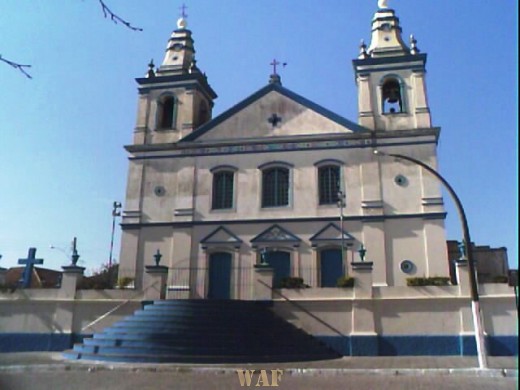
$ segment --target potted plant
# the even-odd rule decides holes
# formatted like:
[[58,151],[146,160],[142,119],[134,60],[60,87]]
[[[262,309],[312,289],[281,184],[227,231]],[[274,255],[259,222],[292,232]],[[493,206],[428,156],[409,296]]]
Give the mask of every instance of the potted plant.
[[354,278],[349,276],[344,275],[337,279],[337,287],[344,288],[350,288],[354,287]]
[[446,286],[450,284],[450,280],[449,277],[445,277],[435,276],[433,277],[415,277],[407,278],[406,280],[407,282],[407,286]]
[[280,284],[280,288],[297,289],[301,288],[305,288],[310,287],[304,283],[303,278],[297,277],[286,277],[282,279]]
[[128,277],[122,277],[117,280],[117,288],[122,289],[129,288],[133,288],[133,286],[134,278]]

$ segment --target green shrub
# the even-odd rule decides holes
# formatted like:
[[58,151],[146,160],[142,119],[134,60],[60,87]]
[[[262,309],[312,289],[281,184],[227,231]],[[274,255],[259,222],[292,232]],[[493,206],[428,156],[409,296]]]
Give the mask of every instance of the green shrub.
[[17,285],[15,284],[0,284],[0,292],[5,293],[10,292],[8,293],[12,293],[17,290]]
[[112,289],[116,285],[118,285],[118,281],[117,278],[119,266],[116,262],[109,267],[106,263],[103,265],[100,270],[94,272],[92,276],[88,276],[81,279],[78,288],[81,289]]
[[415,277],[407,278],[407,286],[445,286],[450,284],[450,278],[448,277],[441,277],[437,276],[435,277]]
[[349,276],[341,276],[337,281],[337,287],[344,288],[350,288],[354,287],[354,278]]
[[134,282],[134,278],[128,277],[123,277],[118,279],[117,284],[118,287],[121,288],[127,287]]
[[309,287],[304,282],[302,278],[298,277],[286,277],[281,280],[280,284],[280,288],[295,289],[300,288],[304,288]]

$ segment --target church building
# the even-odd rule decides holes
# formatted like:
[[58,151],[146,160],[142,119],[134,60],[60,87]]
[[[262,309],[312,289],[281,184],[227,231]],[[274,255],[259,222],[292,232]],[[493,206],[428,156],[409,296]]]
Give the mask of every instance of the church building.
[[352,273],[351,262],[364,260],[373,262],[373,286],[405,286],[407,277],[449,276],[444,221],[446,216],[439,182],[419,166],[373,152],[404,154],[436,168],[440,128],[432,125],[425,78],[427,55],[419,50],[413,35],[405,43],[398,16],[383,3],[373,17],[370,45],[361,44],[358,57],[351,62],[358,95],[358,119],[349,120],[302,96],[284,85],[273,60],[274,70],[265,85],[215,118],[212,111],[217,94],[211,87],[209,79],[196,65],[194,41],[185,18],[180,18],[167,44],[164,60],[156,69],[152,62],[146,77],[138,78],[138,109],[132,144],[125,147],[129,158],[128,182],[122,222],[123,231],[120,258],[120,276],[134,277],[136,289],[146,288],[145,266],[153,264],[155,255],[169,269],[168,284],[170,297],[201,298],[252,300],[254,271],[259,264],[267,264],[274,269],[273,288],[283,287],[288,277],[302,278],[304,284],[312,288],[336,287],[338,279]]
[[[272,363],[333,359],[343,356],[478,356],[479,369],[487,368],[487,356],[518,356],[518,307],[513,288],[494,276],[504,276],[505,249],[494,251],[476,246],[470,253],[483,265],[478,271],[495,283],[477,284],[473,267],[454,241],[448,254],[444,222],[446,217],[440,183],[431,173],[436,167],[440,128],[432,125],[426,86],[426,54],[419,51],[415,38],[404,41],[396,12],[381,0],[373,18],[370,44],[362,43],[352,65],[358,97],[358,119],[349,120],[285,86],[273,59],[273,72],[262,87],[217,116],[212,113],[217,94],[195,60],[195,45],[185,17],[181,17],[166,46],[165,57],[157,69],[152,61],[145,76],[138,79],[138,109],[132,144],[125,146],[129,160],[127,191],[122,212],[122,233],[117,289],[87,289],[76,251],[63,269],[59,288],[37,289],[28,282],[17,289],[0,293],[0,352],[61,351],[66,359],[129,363]],[[43,260],[35,258],[35,247],[22,262],[29,268]]]

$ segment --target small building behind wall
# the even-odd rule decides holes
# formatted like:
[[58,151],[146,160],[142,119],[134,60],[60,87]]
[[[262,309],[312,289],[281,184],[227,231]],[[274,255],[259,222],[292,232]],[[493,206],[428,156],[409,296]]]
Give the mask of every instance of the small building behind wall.
[[[473,255],[474,255],[479,283],[506,283],[508,275],[509,267],[507,252],[507,248],[503,247],[495,248],[485,245],[478,245],[472,244]],[[455,272],[455,266],[454,262],[460,258],[460,242],[453,240],[447,241],[448,255],[448,259],[450,263],[450,276],[452,281],[456,279]]]

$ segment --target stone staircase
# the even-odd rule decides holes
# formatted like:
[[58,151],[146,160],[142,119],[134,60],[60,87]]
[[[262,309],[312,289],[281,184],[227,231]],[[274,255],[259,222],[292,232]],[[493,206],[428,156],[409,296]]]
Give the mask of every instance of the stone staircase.
[[119,362],[159,363],[229,363],[306,361],[337,358],[339,355],[311,336],[277,316],[270,310],[269,303],[249,301],[229,300],[162,300],[145,304],[143,308],[130,316],[88,339],[84,339],[82,344],[75,344],[72,350],[64,351],[63,356],[68,359],[74,359]]

